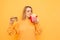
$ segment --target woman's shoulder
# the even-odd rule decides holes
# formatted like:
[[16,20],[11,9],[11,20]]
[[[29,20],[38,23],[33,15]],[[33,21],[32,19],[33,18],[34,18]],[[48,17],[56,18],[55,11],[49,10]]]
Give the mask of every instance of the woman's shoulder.
[[25,21],[21,19],[20,19],[18,22],[19,26],[20,25]]

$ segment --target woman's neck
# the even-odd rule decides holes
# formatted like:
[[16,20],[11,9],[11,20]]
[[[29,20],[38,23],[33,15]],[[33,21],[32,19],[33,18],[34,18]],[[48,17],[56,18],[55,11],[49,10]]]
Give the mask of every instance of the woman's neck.
[[26,19],[30,19],[30,17],[26,17]]

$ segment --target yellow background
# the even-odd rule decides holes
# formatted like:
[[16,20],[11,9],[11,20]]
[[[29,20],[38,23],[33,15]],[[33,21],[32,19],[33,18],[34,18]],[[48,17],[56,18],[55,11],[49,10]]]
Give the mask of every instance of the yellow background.
[[13,16],[16,16],[20,18],[23,10],[24,6],[28,5],[32,6],[33,10],[33,12],[37,14],[39,16],[40,22],[40,27],[42,28],[42,32],[40,36],[39,35],[38,40],[60,40],[60,1],[58,0],[0,0],[0,40],[10,40],[7,38],[9,38],[6,31],[7,31],[7,29],[9,25],[8,26],[9,22],[9,18]]

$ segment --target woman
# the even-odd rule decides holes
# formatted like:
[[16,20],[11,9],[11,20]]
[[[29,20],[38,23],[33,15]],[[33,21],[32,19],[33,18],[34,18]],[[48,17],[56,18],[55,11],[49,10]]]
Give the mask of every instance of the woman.
[[33,20],[33,22],[31,22],[30,17],[32,14],[33,13],[32,8],[31,6],[25,6],[23,11],[22,20],[21,22],[20,20],[20,25],[19,29],[20,31],[19,40],[36,40],[36,33],[40,33],[40,30],[38,26],[37,20]]

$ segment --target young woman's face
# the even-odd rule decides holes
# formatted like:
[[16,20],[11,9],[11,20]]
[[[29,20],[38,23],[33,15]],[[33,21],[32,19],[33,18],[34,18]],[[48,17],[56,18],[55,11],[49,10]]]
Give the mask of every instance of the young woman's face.
[[29,17],[30,17],[30,16],[32,13],[32,9],[30,8],[26,8],[26,16]]

